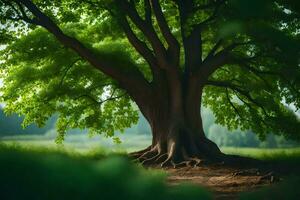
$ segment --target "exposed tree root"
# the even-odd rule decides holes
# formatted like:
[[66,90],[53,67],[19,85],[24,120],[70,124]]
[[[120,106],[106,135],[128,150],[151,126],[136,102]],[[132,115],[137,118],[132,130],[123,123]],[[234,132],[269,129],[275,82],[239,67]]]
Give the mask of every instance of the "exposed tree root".
[[166,159],[168,156],[168,154],[166,153],[162,154],[154,161],[157,163],[159,163]]
[[148,159],[156,155],[157,153],[157,152],[156,148],[154,148],[150,149],[149,151],[147,151],[138,157],[138,160],[142,162],[143,161]]
[[130,154],[130,156],[140,163],[145,166],[151,166],[170,167],[174,168],[189,167],[196,167],[205,164],[214,164],[230,166],[243,166],[248,167],[252,165],[256,165],[255,166],[263,164],[261,161],[251,158],[244,157],[232,155],[226,155],[220,152],[220,155],[215,156],[209,155],[211,156],[203,156],[202,152],[191,154],[187,154],[185,150],[175,148],[175,146],[169,148],[168,151],[162,151],[159,147],[155,146],[155,147],[145,149],[141,151]]
[[141,155],[142,154],[148,151],[152,148],[151,145],[146,148],[142,150],[130,153],[130,157],[134,159],[136,159],[140,157]]
[[[164,142],[160,141],[160,143],[150,146],[143,150],[136,152],[130,154],[131,157],[143,165],[148,166],[152,166],[154,165],[162,167],[171,167],[175,168],[186,167],[194,167],[205,164],[231,165],[248,167],[251,165],[255,165],[262,164],[262,162],[255,159],[232,155],[226,155],[222,153],[215,143],[205,138],[193,139],[195,138],[182,138],[178,137],[175,133],[180,133],[180,129],[176,129]],[[190,133],[185,130],[184,133]]]
[[183,149],[179,150],[175,147],[174,143],[173,146],[169,146],[168,151],[162,151],[160,147],[158,145],[152,148],[148,148],[138,152],[131,153],[130,156],[138,162],[139,162],[144,165],[158,165],[161,167],[169,167],[178,168],[186,166],[194,167],[199,165],[204,162],[202,158],[195,156],[197,155],[189,156]]
[[194,167],[198,166],[204,161],[200,159],[195,157],[189,157],[191,158],[187,158],[186,161],[183,161],[177,164],[176,167],[182,167],[180,166],[184,167],[182,166]]

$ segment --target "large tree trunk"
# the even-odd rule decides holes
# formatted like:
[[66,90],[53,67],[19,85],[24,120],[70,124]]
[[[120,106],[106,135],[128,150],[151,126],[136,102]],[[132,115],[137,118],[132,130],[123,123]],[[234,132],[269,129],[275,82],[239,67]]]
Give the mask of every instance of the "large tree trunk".
[[[151,146],[144,150],[133,154],[136,157],[143,163],[159,163],[163,166],[167,165],[171,165],[175,166],[184,164],[189,165],[196,165],[204,160],[215,161],[219,160],[223,155],[215,143],[206,138],[203,130],[200,110],[201,104],[202,86],[199,90],[199,82],[191,78],[186,82],[181,80],[174,85],[169,84],[166,87],[161,81],[157,88],[154,87],[155,94],[149,102],[145,101],[142,105],[139,106],[151,126],[153,137]],[[172,83],[172,80],[168,80],[167,83]]]

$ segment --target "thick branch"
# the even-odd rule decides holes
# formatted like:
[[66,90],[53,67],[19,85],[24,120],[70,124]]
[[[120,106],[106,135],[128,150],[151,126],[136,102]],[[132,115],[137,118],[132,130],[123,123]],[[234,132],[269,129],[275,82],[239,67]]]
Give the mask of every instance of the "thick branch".
[[221,44],[222,41],[220,40],[221,41],[217,42],[209,54],[205,59],[201,65],[199,69],[198,68],[195,74],[197,75],[195,76],[201,77],[203,81],[207,81],[210,76],[211,75],[218,69],[225,65],[225,64],[229,64],[232,63],[232,51],[237,47],[243,45],[249,44],[250,42],[233,43],[230,45],[224,48],[220,51],[217,53],[215,53]]
[[[212,20],[215,19],[220,7],[225,1],[225,0],[212,1],[212,2],[205,5],[196,5],[196,2],[192,1],[175,1],[178,5],[180,15],[181,25],[181,31],[182,37],[185,53],[185,62],[186,72],[192,71],[198,68],[202,63],[202,38],[201,34],[203,30],[205,25]],[[206,9],[208,8],[214,8],[212,15],[205,20],[199,23],[194,25],[190,25],[187,23],[188,19],[198,11],[198,9]],[[193,30],[187,34],[185,30],[187,25]],[[219,45],[218,43],[216,49]]]
[[[188,1],[175,1],[178,7],[180,17],[180,21],[181,35],[183,43],[185,59],[185,72],[186,76],[189,76],[189,74],[192,70],[200,65],[202,61],[202,46],[201,27],[190,27],[190,25],[186,22],[188,22],[188,18],[193,14],[194,2],[190,0],[186,0]],[[192,28],[192,30],[191,31],[187,31],[187,27]]]
[[177,40],[174,35],[173,35],[167,22],[162,11],[162,9],[160,5],[159,0],[151,0],[151,2],[154,12],[156,18],[161,31],[169,46],[169,48],[171,52],[175,58],[179,57],[179,44]]
[[157,68],[158,66],[157,61],[151,50],[147,47],[146,43],[145,43],[138,38],[133,31],[130,26],[125,16],[119,19],[121,25],[128,39],[131,44],[139,53],[148,63],[152,71],[154,76],[158,69]]
[[83,58],[88,61],[91,65],[100,70],[107,75],[117,80],[121,85],[127,89],[131,88],[132,86],[136,87],[141,86],[145,86],[147,85],[146,81],[141,73],[136,69],[132,69],[131,73],[128,73],[128,70],[121,66],[117,63],[112,63],[112,60],[100,55],[96,55],[89,49],[76,39],[72,37],[65,35],[62,30],[31,1],[29,0],[16,0],[16,2],[20,3],[26,7],[35,17],[39,24],[50,32],[64,45],[70,48],[79,54]]
[[148,24],[152,24],[152,16],[151,7],[150,0],[144,0],[144,4],[145,16],[145,20]]
[[136,8],[131,4],[127,2],[122,0],[123,1],[118,1],[118,3],[122,11],[126,12],[126,13],[134,24],[136,25],[138,29],[140,29],[150,43],[152,47],[160,65],[160,67],[165,68],[169,68],[169,64],[167,60],[166,50],[163,45],[155,31],[152,25],[147,23],[141,18],[137,12]]
[[228,61],[230,57],[230,52],[224,51],[218,53],[217,54],[209,59],[205,59],[203,63],[201,64],[200,68],[198,68],[195,74],[197,77],[201,78],[201,80],[205,82],[215,71],[225,65]]

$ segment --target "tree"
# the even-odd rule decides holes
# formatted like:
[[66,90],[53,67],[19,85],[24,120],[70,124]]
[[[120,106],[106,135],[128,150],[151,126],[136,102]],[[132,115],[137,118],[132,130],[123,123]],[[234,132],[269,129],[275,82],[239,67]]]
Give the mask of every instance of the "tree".
[[3,137],[7,136],[25,134],[29,134],[38,135],[43,134],[51,129],[53,129],[55,123],[54,118],[52,118],[48,121],[47,122],[44,127],[40,128],[34,125],[30,125],[24,129],[23,130],[21,125],[23,120],[22,119],[22,118],[16,115],[13,115],[9,117],[5,116],[5,115],[2,109],[0,109],[0,127],[1,131],[0,134],[0,138]]
[[76,127],[89,129],[93,133],[104,133],[109,136],[113,136],[114,130],[122,130],[137,121],[137,113],[131,101],[134,101],[151,126],[153,138],[151,146],[135,154],[142,162],[160,162],[162,166],[182,162],[198,164],[201,159],[216,160],[227,160],[214,143],[205,137],[200,112],[201,105],[210,107],[214,113],[218,123],[225,125],[230,129],[253,130],[262,138],[269,132],[283,135],[291,139],[299,139],[299,120],[287,104],[300,109],[299,85],[300,81],[299,58],[299,3],[291,0],[188,0],[184,1],[176,0],[165,1],[153,0],[90,0],[86,1],[74,0],[34,0],[1,0],[2,43],[6,45],[2,51],[2,72],[4,83],[2,90],[2,98],[7,104],[6,111],[25,114],[25,124],[32,122],[42,124],[52,113],[59,113],[58,126],[59,134],[58,141],[62,140],[66,129]]

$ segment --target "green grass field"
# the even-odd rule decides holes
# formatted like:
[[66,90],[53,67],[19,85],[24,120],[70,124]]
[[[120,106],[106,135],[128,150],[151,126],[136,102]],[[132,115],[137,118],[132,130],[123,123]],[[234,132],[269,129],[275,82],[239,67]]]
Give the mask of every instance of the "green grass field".
[[[150,145],[151,141],[151,137],[146,135],[129,135],[131,134],[123,135],[119,135],[122,142],[121,144],[115,144],[110,138],[106,138],[101,136],[95,136],[91,138],[83,134],[78,135],[68,135],[62,146],[55,144],[53,136],[49,137],[42,135],[28,135],[10,136],[1,138],[0,141],[7,144],[19,144],[23,146],[34,146],[39,147],[58,148],[62,148],[68,151],[87,152],[97,150],[101,150],[111,152],[130,152],[142,149]],[[283,157],[295,156],[300,154],[300,147],[296,148],[274,148],[270,149],[264,148],[245,148],[225,147],[220,148],[224,153],[247,156],[256,158],[261,159],[266,159],[270,160],[278,158],[278,156]]]
[[[149,138],[142,136],[134,136],[125,138],[122,144],[115,144],[104,138],[91,139],[80,136],[74,136],[66,140],[63,146],[56,145],[52,139],[47,139],[36,136],[21,136],[17,137],[4,138],[0,144],[0,175],[1,179],[0,186],[1,199],[121,199],[125,200],[138,199],[153,200],[168,199],[173,200],[212,199],[214,195],[197,186],[188,185],[170,186],[164,183],[166,175],[161,171],[146,170],[139,166],[134,164],[127,159],[126,153],[135,150],[141,149],[149,144]],[[253,157],[258,159],[296,164],[300,164],[300,148],[278,149],[236,148],[225,147],[222,151],[229,154],[234,154]],[[298,172],[292,177],[288,177],[281,183],[268,188],[264,188],[256,192],[241,194],[240,199],[297,199],[300,194],[296,188],[300,181]]]
[[271,161],[274,160],[274,161],[278,161],[291,158],[291,157],[300,159],[300,147],[292,148],[245,148],[225,147],[221,148],[221,149],[224,153],[238,155],[256,158],[256,159],[267,160]]
[[71,150],[78,152],[85,152],[92,151],[96,149],[100,149],[106,151],[114,152],[116,151],[129,152],[139,150],[144,148],[150,145],[151,141],[151,137],[146,135],[124,135],[122,134],[118,135],[122,142],[121,144],[115,144],[111,138],[106,138],[100,135],[100,136],[89,137],[85,134],[79,134],[77,135],[67,135],[63,145],[57,145],[55,142],[55,136],[39,135],[27,135],[9,136],[0,138],[1,143],[12,144],[16,144],[33,146],[42,147],[47,147],[54,148],[63,147],[64,149]]
[[56,199],[106,199],[139,200],[160,200],[171,199],[178,200],[189,199],[193,200],[200,199],[212,199],[212,194],[197,186],[185,184],[174,186],[168,186],[165,181],[166,174],[160,171],[146,170],[141,167],[130,162],[126,156],[119,154],[107,154],[99,151],[92,153],[82,153],[55,148],[44,148],[24,145],[0,144],[0,187],[1,199],[6,200],[10,200],[29,199],[34,200],[47,199],[51,200]]

